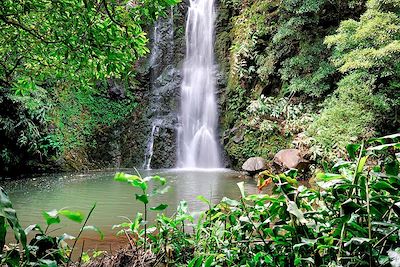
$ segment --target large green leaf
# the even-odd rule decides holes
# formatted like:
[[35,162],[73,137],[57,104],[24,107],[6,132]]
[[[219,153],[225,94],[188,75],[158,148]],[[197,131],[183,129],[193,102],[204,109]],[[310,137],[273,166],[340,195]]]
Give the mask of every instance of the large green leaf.
[[124,173],[118,172],[120,173],[116,173],[115,177],[114,175],[114,180],[120,182],[125,182],[132,183],[132,182],[137,180],[141,181],[142,180],[139,176],[126,174]]
[[2,254],[5,243],[5,240],[7,231],[6,226],[6,222],[5,217],[0,217],[0,254]]
[[21,243],[26,253],[28,253],[27,240],[26,235],[20,224],[15,210],[13,209],[12,204],[7,194],[0,185],[0,219],[3,218],[0,222],[0,244],[4,242],[5,236],[6,227],[5,222],[7,222],[11,227],[13,231],[16,240]]
[[58,211],[54,209],[54,210],[49,211],[47,212],[43,211],[42,214],[45,220],[47,225],[58,224],[60,223],[60,219],[58,213]]
[[289,201],[287,207],[287,211],[293,215],[298,219],[300,223],[305,224],[307,223],[307,221],[304,217],[304,216],[303,212],[299,209],[296,203],[292,201]]
[[377,146],[371,147],[370,147],[366,150],[371,151],[380,151],[390,148],[400,148],[400,143],[392,143],[390,144],[385,144]]
[[357,156],[356,154],[359,149],[360,149],[361,145],[359,144],[350,144],[346,146],[346,149],[349,155],[352,160],[355,160]]
[[82,213],[78,211],[72,211],[64,209],[63,209],[59,211],[58,210],[58,214],[62,215],[71,220],[75,222],[81,223],[83,221],[84,217]]
[[161,211],[165,210],[168,206],[167,204],[160,204],[159,206],[150,208],[150,210],[155,211]]
[[147,194],[140,195],[136,194],[136,200],[138,200],[145,204],[148,204],[149,202]]
[[244,182],[241,182],[237,183],[237,185],[239,188],[241,195],[243,199],[247,196],[245,196],[245,191]]
[[216,257],[212,255],[210,256],[206,259],[206,260],[204,264],[204,267],[211,267],[212,263],[213,264],[215,258]]
[[104,238],[104,234],[98,227],[91,225],[87,226],[84,226],[83,229],[84,231],[89,230],[94,231],[99,234],[101,240],[105,239]]
[[147,190],[148,186],[146,182],[144,181],[138,180],[135,180],[131,181],[132,186],[139,188],[144,192]]
[[394,187],[388,183],[384,181],[379,181],[375,183],[371,185],[371,187],[376,190],[384,190],[389,192],[396,193],[397,190]]
[[188,267],[201,267],[201,266],[203,262],[204,257],[202,256],[198,256],[200,257],[197,257],[193,259],[189,262]]
[[385,171],[387,175],[395,176],[399,175],[400,168],[400,164],[398,159],[397,158],[393,156],[390,156],[386,158],[384,163]]

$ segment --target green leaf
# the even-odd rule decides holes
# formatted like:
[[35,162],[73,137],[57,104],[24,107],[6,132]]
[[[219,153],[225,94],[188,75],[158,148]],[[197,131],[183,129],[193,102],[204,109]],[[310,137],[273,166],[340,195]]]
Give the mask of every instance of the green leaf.
[[201,201],[209,206],[211,206],[211,202],[203,196],[202,195],[198,195],[200,196],[197,196],[197,199]]
[[389,148],[393,147],[394,148],[400,148],[400,143],[392,143],[390,144],[385,144],[377,146],[371,147],[366,150],[371,151],[381,151],[386,149]]
[[132,231],[134,232],[138,232],[140,225],[141,227],[141,223],[143,220],[143,214],[141,213],[137,213],[137,214],[134,221],[130,226]]
[[149,202],[147,194],[140,195],[136,194],[136,200],[138,200],[145,204],[148,204]]
[[142,189],[143,193],[144,192],[147,190],[148,186],[146,182],[139,180],[135,180],[131,181],[132,186]]
[[71,220],[75,222],[80,223],[83,221],[84,217],[82,213],[78,211],[63,210],[59,210],[61,211],[58,211],[58,214],[62,215]]
[[200,257],[195,258],[191,261],[189,262],[188,267],[200,267],[202,265],[203,259],[204,257],[202,256],[198,256]]
[[225,203],[230,206],[232,207],[236,207],[240,205],[240,202],[239,202],[235,200],[229,199],[231,198],[224,197],[221,201],[221,203]]
[[354,237],[352,238],[347,242],[343,245],[346,247],[353,243],[356,245],[360,245],[362,244],[371,242],[371,239],[358,237]]
[[54,209],[54,210],[49,211],[47,212],[43,211],[42,214],[45,220],[47,225],[49,226],[53,224],[58,224],[60,223],[60,219],[58,215],[58,211]]
[[387,139],[396,139],[400,138],[400,133],[395,133],[397,134],[393,134],[381,137],[376,138],[372,138],[369,140],[367,141],[372,142],[376,141],[381,143],[382,143],[382,144],[386,142]]
[[166,179],[159,176],[154,176],[150,177],[150,180],[153,180],[159,182],[161,186],[164,186],[166,183]]
[[169,206],[166,204],[160,204],[159,206],[150,208],[150,210],[155,211],[160,211],[164,210]]
[[339,174],[325,173],[318,173],[316,176],[316,178],[320,180],[327,181],[335,180],[344,178],[343,176]]
[[115,174],[114,180],[120,182],[126,182],[131,183],[136,180],[142,181],[140,180],[142,180],[139,176],[126,174],[120,172]]
[[68,234],[65,233],[58,238],[58,242],[59,242],[67,240],[73,240],[77,238]]
[[241,182],[237,183],[237,185],[239,188],[242,198],[245,198],[245,193],[244,182]]
[[307,221],[304,217],[304,216],[303,212],[299,209],[296,203],[292,201],[289,201],[287,207],[287,211],[293,215],[298,219],[300,223],[306,224],[307,222]]
[[212,256],[209,256],[206,260],[204,264],[204,267],[211,267],[212,263],[213,264],[215,256],[211,255]]
[[39,266],[42,267],[56,267],[58,266],[56,261],[53,260],[41,259],[39,261]]
[[397,158],[393,156],[390,156],[386,158],[384,163],[385,171],[387,175],[398,176],[399,174],[400,166],[399,162]]
[[97,232],[99,235],[101,240],[105,239],[104,238],[104,234],[98,227],[91,225],[89,226],[84,226],[83,228],[84,232],[86,230],[91,230]]
[[368,158],[368,156],[365,156],[361,158],[360,159],[357,165],[357,173],[361,173],[363,170],[365,165]]
[[372,184],[372,188],[376,190],[385,190],[389,192],[394,192],[395,194],[396,190],[393,186],[388,183],[384,181],[379,181],[379,182]]
[[35,230],[40,232],[41,234],[45,234],[44,233],[41,228],[40,225],[36,224],[32,224],[34,225],[28,225],[30,226],[26,227],[24,231],[27,236],[30,232]]
[[2,254],[5,243],[5,240],[7,232],[6,225],[6,221],[4,217],[0,217],[0,254]]
[[356,154],[359,149],[360,149],[361,145],[359,144],[350,144],[346,146],[346,149],[349,154],[350,158],[353,160],[355,160],[357,156]]
[[[25,251],[25,253],[29,253],[29,250],[27,246],[27,240],[26,235],[24,231],[20,225],[16,212],[13,208],[10,200],[7,194],[0,185],[0,218],[6,218],[0,221],[0,236],[6,236],[5,229],[6,231],[6,220],[11,227],[13,231],[15,239],[21,243]],[[0,240],[0,244],[4,242],[4,240]]]

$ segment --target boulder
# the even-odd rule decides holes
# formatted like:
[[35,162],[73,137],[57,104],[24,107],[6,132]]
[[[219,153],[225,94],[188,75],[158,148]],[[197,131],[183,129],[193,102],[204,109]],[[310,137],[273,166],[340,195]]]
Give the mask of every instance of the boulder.
[[279,166],[281,170],[290,169],[302,169],[306,166],[308,165],[308,161],[304,159],[300,150],[296,149],[285,149],[280,151],[274,156],[274,157],[273,161],[274,165]]
[[261,157],[251,157],[253,158],[249,158],[242,166],[242,169],[250,173],[250,174],[254,174],[261,171],[265,170],[267,166],[266,165],[266,161]]

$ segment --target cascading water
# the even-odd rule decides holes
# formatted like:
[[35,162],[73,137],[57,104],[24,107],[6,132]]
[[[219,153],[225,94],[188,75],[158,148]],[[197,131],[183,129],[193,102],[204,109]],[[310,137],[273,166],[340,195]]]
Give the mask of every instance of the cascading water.
[[183,68],[183,80],[181,88],[181,127],[179,130],[179,141],[178,166],[184,168],[220,168],[220,164],[219,147],[217,139],[217,123],[218,119],[216,99],[216,84],[214,74],[214,48],[215,10],[215,0],[190,0],[190,6],[188,12],[186,28],[186,56]]
[[144,162],[143,169],[149,170],[150,168],[151,170],[151,161],[153,156],[154,150],[154,141],[155,137],[158,133],[163,121],[162,119],[155,119],[152,124],[152,128],[151,133],[146,146],[145,160]]

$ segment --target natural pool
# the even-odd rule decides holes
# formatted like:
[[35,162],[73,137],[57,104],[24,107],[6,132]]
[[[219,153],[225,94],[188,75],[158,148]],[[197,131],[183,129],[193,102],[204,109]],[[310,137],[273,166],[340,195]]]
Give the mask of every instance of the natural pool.
[[[96,232],[86,232],[81,240],[80,246],[85,239],[85,249],[110,250],[118,249],[126,243],[124,237],[116,237],[117,229],[112,230],[113,226],[127,220],[121,217],[133,218],[137,212],[143,212],[143,207],[135,198],[136,189],[124,183],[115,182],[113,178],[116,171],[91,172],[86,174],[65,174],[45,176],[16,181],[0,181],[0,185],[7,191],[23,227],[33,224],[38,223],[45,229],[45,223],[41,213],[45,211],[67,207],[68,209],[82,211],[86,216],[94,203],[98,204],[87,225],[97,225],[105,234],[104,240],[100,241]],[[168,192],[155,198],[150,202],[149,207],[156,206],[161,203],[165,203],[169,205],[166,213],[170,215],[174,212],[180,200],[187,200],[190,212],[199,211],[206,208],[205,204],[196,199],[197,195],[202,195],[215,203],[219,201],[225,196],[231,198],[239,198],[240,193],[236,184],[243,180],[238,172],[222,169],[202,171],[198,170],[161,170],[139,171],[143,177],[151,175],[159,175],[167,179],[167,184],[171,186]],[[56,236],[65,233],[76,236],[81,226],[62,217],[61,224],[51,226],[50,231],[55,230],[52,234]],[[256,185],[254,181],[246,180],[246,190],[250,193],[256,193]],[[155,212],[150,212],[149,219],[150,223],[155,217]],[[122,172],[135,174],[136,170],[126,169]],[[10,234],[7,240],[12,241]]]

